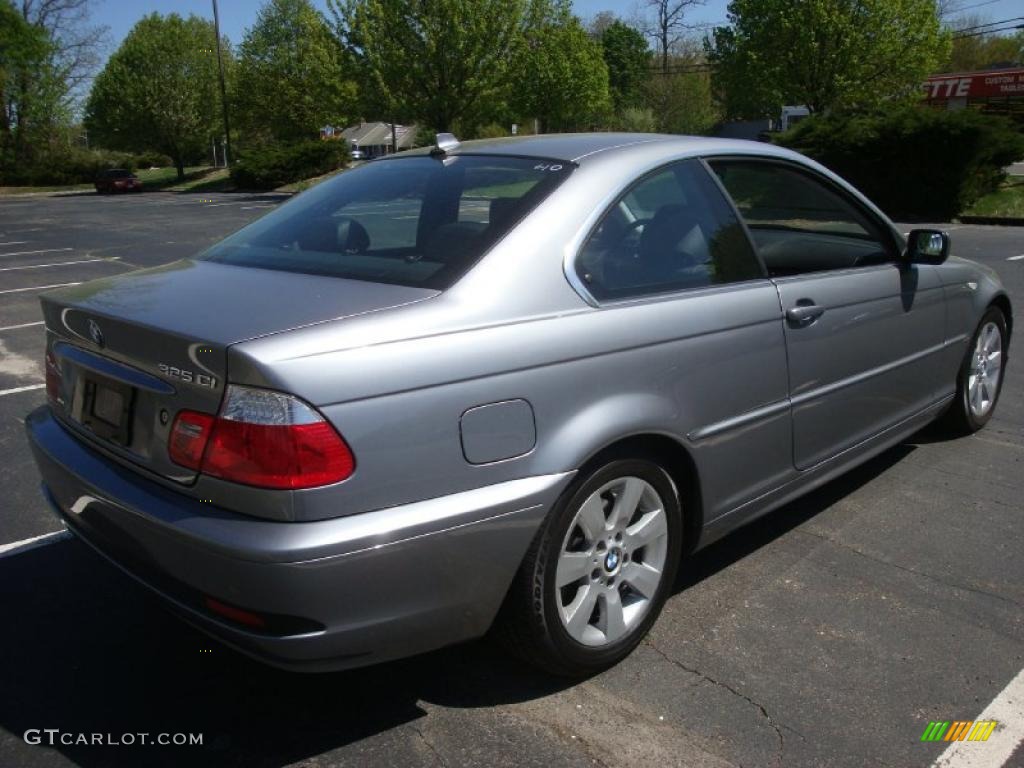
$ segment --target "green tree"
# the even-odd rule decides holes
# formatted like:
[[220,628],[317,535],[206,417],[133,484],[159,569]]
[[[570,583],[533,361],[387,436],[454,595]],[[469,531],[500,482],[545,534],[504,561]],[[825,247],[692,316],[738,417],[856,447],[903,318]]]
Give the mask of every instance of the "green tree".
[[920,83],[948,56],[949,34],[941,30],[934,0],[731,0],[728,8],[729,25],[716,28],[706,46],[714,71],[715,87],[721,94],[728,117],[759,117],[774,114],[782,104],[804,104],[814,113],[837,107],[868,107],[896,97],[917,93]]
[[[154,13],[143,18],[136,24],[96,78],[86,106],[85,124],[95,141],[110,148],[134,151],[157,150],[171,157],[182,179],[186,160],[202,156],[212,136],[220,133],[214,27],[212,23],[193,15],[183,19],[178,13],[164,16]],[[229,45],[225,39],[222,43],[231,58]]]
[[365,108],[388,120],[423,120],[436,131],[450,130],[454,123],[469,124],[485,121],[506,96],[511,73],[511,62],[518,57],[523,38],[525,0],[328,0],[339,38],[357,64]]
[[612,100],[617,113],[621,113],[626,107],[634,107],[640,104],[643,96],[642,89],[647,76],[651,61],[651,54],[643,33],[619,20],[616,20],[606,26],[600,37],[603,58],[608,70],[609,88]]
[[60,157],[69,151],[79,86],[91,74],[96,58],[95,52],[105,30],[88,24],[89,0],[21,0],[16,4],[8,0],[0,0],[0,172],[5,178],[19,182],[60,164]]
[[25,162],[25,151],[35,127],[36,109],[37,74],[46,67],[51,45],[44,31],[30,24],[7,2],[3,0],[0,4],[0,174],[6,177]]
[[960,18],[952,28],[953,36],[949,59],[944,64],[940,71],[947,72],[966,72],[986,69],[999,65],[1024,63],[1024,31],[1014,35],[996,34],[977,34],[973,33],[957,34],[962,29],[975,28],[984,23],[978,16]]
[[294,142],[315,137],[324,124],[344,125],[355,115],[356,87],[353,81],[345,77],[344,52],[321,13],[307,0],[271,0],[261,8],[254,26],[248,30],[238,50],[233,92],[237,121],[246,140]]
[[64,106],[69,109],[78,106],[82,86],[95,74],[102,57],[102,51],[107,38],[107,27],[92,24],[90,20],[91,6],[95,0],[17,0],[15,4],[25,20],[45,33],[50,43],[50,53],[48,61],[54,77],[61,85],[61,98]]
[[605,117],[610,107],[608,69],[603,59],[601,46],[590,37],[578,18],[572,13],[570,0],[557,0],[553,3],[542,0],[534,3],[530,11],[526,40],[516,67],[517,76],[513,89],[512,103],[519,113],[537,118],[543,131],[586,128]]
[[595,39],[600,40],[607,28],[620,20],[612,11],[601,11],[594,16],[588,24],[588,31]]
[[652,110],[656,120],[657,132],[699,135],[708,134],[721,117],[713,98],[709,74],[705,71],[683,71],[665,75],[659,73],[651,76],[645,87],[645,103]]

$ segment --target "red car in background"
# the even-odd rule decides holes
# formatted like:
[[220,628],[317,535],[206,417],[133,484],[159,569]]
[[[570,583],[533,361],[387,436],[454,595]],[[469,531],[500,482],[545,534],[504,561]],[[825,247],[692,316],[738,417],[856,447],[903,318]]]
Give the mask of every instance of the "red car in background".
[[109,169],[99,173],[95,182],[96,193],[137,192],[142,192],[142,183],[137,176],[127,169]]

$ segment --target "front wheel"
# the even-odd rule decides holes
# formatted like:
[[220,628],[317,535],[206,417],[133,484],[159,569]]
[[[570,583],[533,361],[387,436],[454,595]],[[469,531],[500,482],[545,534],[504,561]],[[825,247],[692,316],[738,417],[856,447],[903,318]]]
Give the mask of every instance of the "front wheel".
[[552,509],[523,561],[499,618],[498,635],[518,656],[551,672],[571,676],[587,675],[620,661],[637,646],[657,618],[673,585],[681,547],[681,509],[675,486],[663,468],[647,459],[614,460],[576,479]]
[[997,307],[990,307],[984,315],[973,337],[958,374],[956,396],[944,418],[945,424],[957,433],[970,434],[982,428],[992,416],[1001,391],[1006,363],[1007,331],[1005,317]]

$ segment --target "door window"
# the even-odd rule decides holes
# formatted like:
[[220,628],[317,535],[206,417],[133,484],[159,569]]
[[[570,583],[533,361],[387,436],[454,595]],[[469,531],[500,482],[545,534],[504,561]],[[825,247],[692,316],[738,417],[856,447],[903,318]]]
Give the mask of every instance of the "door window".
[[710,164],[734,202],[749,230],[760,255],[770,275],[779,276],[865,266],[893,261],[896,257],[891,241],[877,222],[870,218],[829,183],[811,174],[780,163],[743,160],[712,160]]
[[687,160],[667,167],[640,180],[609,209],[580,252],[574,267],[579,278],[597,300],[611,300],[760,278],[765,276],[739,221],[716,185],[698,160]]

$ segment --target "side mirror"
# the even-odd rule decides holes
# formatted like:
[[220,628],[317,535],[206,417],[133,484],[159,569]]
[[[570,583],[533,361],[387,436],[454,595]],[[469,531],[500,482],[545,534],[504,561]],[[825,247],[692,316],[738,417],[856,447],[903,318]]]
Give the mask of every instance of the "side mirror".
[[905,258],[909,263],[942,264],[949,255],[951,239],[947,232],[937,230],[915,229],[910,232],[907,239],[907,247]]

